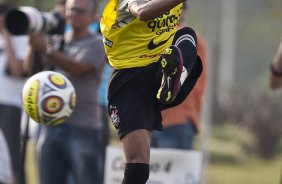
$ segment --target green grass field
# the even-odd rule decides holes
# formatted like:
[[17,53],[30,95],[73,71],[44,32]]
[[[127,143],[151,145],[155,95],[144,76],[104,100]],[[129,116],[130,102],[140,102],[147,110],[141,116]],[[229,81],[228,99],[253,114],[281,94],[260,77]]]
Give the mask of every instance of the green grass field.
[[281,184],[282,154],[276,158],[272,160],[268,161],[264,161],[257,158],[258,157],[253,157],[249,159],[243,163],[239,164],[224,164],[216,163],[208,165],[207,173],[206,178],[207,176],[207,184]]

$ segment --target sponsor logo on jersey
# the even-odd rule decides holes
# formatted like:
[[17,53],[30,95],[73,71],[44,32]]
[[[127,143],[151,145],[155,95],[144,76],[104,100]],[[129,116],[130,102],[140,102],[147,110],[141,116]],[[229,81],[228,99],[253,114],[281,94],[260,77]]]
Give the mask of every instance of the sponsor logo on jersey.
[[148,44],[148,49],[152,50],[160,46],[165,44],[174,34],[171,34],[167,39],[159,42],[160,43],[155,44],[154,42],[154,38],[150,40],[150,42]]
[[111,48],[113,44],[113,42],[104,37],[103,36],[103,40],[104,44]]
[[154,42],[156,38],[164,33],[168,33],[174,30],[178,23],[180,19],[180,11],[179,9],[178,12],[179,14],[175,13],[177,14],[170,15],[170,12],[168,12],[158,17],[153,20],[148,22],[147,25],[148,28],[158,36],[154,38],[150,40],[150,41],[148,44],[148,49],[152,50],[163,45],[167,43],[174,34],[175,33],[171,34],[170,35],[167,39],[163,40],[158,43],[156,43]]
[[160,35],[166,32],[169,32],[174,29],[177,25],[180,19],[180,12],[178,16],[176,15],[169,15],[169,12],[168,12],[163,15],[159,17],[154,19],[154,20],[148,22],[147,24],[148,28],[150,28],[152,32],[156,32],[157,35]]

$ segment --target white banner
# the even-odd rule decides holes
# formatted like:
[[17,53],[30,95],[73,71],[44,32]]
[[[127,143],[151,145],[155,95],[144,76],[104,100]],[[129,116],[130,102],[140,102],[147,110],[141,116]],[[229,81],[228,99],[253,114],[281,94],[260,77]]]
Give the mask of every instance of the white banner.
[[[151,148],[150,176],[147,184],[201,184],[201,179],[202,169],[203,157],[202,153],[198,151],[189,151],[173,149],[169,149]],[[105,175],[104,184],[121,184],[123,176],[124,170],[124,163],[125,163],[122,149],[120,147],[112,146],[108,146],[107,149],[106,158]]]

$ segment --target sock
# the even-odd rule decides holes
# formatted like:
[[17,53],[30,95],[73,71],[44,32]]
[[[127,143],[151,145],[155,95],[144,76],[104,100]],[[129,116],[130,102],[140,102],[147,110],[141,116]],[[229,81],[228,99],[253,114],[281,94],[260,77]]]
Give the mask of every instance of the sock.
[[181,75],[181,84],[183,84],[183,83],[187,77],[191,72],[195,64],[197,56],[197,52],[196,45],[197,39],[196,34],[194,30],[188,27],[186,27],[177,31],[174,38],[173,43],[175,45],[179,48],[182,54],[183,60],[183,67],[184,65],[183,71]]
[[122,183],[123,184],[145,184],[149,177],[149,164],[141,163],[126,163],[125,167],[124,176]]

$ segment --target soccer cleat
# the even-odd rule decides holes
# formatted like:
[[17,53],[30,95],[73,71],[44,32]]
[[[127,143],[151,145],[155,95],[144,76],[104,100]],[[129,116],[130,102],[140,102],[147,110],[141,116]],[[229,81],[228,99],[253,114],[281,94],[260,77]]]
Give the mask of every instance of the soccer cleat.
[[171,102],[176,98],[177,94],[180,89],[181,85],[180,82],[180,78],[182,71],[183,65],[183,61],[182,56],[180,51],[176,46],[172,45],[166,49],[162,57],[161,63],[163,75],[162,78],[162,82],[157,94],[157,99],[159,99],[161,103],[167,104]]

